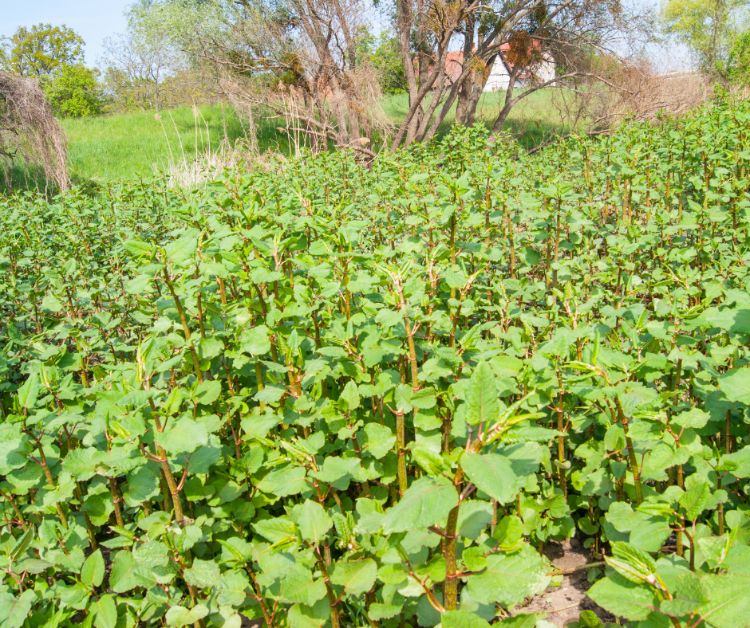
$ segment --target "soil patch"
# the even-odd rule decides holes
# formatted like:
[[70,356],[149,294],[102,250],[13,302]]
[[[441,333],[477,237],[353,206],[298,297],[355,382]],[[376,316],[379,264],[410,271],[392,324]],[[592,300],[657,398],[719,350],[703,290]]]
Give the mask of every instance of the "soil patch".
[[593,611],[604,621],[612,620],[611,616],[595,604],[585,594],[590,586],[587,575],[591,569],[587,569],[586,565],[592,562],[592,558],[576,539],[559,544],[548,544],[544,552],[558,570],[564,574],[562,584],[558,587],[550,587],[542,594],[532,599],[518,611],[525,613],[545,613],[547,621],[559,627],[564,627],[578,621],[582,611],[587,610]]

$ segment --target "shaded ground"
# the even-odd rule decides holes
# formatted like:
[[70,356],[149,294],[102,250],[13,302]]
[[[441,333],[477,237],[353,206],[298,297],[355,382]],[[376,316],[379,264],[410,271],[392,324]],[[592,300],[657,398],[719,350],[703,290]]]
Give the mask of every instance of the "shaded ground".
[[582,610],[592,610],[604,621],[611,620],[610,616],[586,597],[586,592],[590,586],[587,575],[593,570],[585,566],[593,562],[588,553],[582,548],[577,540],[573,539],[562,544],[550,544],[545,549],[545,553],[559,571],[564,574],[562,584],[558,587],[550,587],[541,595],[534,598],[519,611],[525,613],[545,613],[547,621],[559,627],[567,626],[578,621]]

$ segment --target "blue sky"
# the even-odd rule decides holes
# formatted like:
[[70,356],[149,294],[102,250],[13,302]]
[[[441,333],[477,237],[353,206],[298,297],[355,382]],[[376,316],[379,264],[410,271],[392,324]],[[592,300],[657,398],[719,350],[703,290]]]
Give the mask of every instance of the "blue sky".
[[27,26],[42,22],[58,25],[64,24],[72,28],[83,37],[86,43],[86,60],[91,65],[97,65],[102,55],[104,39],[125,30],[126,26],[124,12],[133,0],[0,0],[0,37],[12,35],[19,26]]

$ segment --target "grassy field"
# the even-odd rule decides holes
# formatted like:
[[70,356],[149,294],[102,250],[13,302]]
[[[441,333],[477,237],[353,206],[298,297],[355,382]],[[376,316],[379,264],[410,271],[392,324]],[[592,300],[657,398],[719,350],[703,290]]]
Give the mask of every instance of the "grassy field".
[[[184,107],[159,113],[144,112],[110,115],[93,118],[64,120],[62,124],[68,137],[72,177],[77,183],[92,180],[102,182],[115,180],[147,178],[176,164],[192,161],[210,151],[217,152],[225,141],[231,144],[243,139],[246,133],[245,125],[230,107],[223,105],[210,105],[197,108]],[[536,145],[564,129],[552,104],[550,92],[539,92],[526,99],[510,116],[507,127],[527,146]],[[258,143],[261,151],[288,151],[287,137],[277,130],[274,120],[260,119],[258,123],[259,129]],[[485,94],[479,104],[479,119],[489,124],[493,121],[499,109],[502,94]],[[392,95],[384,99],[384,111],[395,123],[405,115],[407,100],[405,95]],[[442,130],[446,130],[454,120],[450,114]]]
[[140,112],[87,118],[63,120],[63,126],[68,138],[72,177],[76,181],[92,179],[102,181],[118,179],[135,179],[147,177],[185,158],[194,158],[210,150],[217,151],[224,140],[234,141],[245,136],[243,125],[232,109],[225,106],[205,106],[195,110],[185,107],[156,114],[152,112]]
[[[512,110],[506,125],[507,130],[514,134],[524,146],[531,147],[548,140],[553,136],[567,130],[555,106],[553,92],[549,90],[542,90],[531,94]],[[501,108],[504,92],[482,94],[477,110],[477,120],[492,125]],[[406,94],[386,96],[383,105],[386,114],[395,121],[403,119],[407,112],[408,102]],[[441,128],[441,135],[454,123],[454,109],[446,118]]]

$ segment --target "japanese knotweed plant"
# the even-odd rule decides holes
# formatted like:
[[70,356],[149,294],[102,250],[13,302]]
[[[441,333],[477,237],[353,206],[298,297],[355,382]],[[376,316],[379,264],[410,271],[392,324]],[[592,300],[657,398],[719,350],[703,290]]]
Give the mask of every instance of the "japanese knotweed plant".
[[641,626],[738,626],[746,622],[750,528],[748,513],[750,371],[749,106],[720,104],[659,125],[628,125],[608,138],[568,140],[529,157],[504,140],[489,144],[480,129],[460,130],[436,144],[383,157],[366,170],[345,153],[303,158],[263,172],[236,173],[189,196],[153,185],[122,186],[90,198],[76,193],[48,202],[30,195],[0,200],[0,396],[0,624],[6,626],[241,626],[244,617],[272,626],[428,626],[545,625],[541,614],[523,613],[524,602],[559,583],[561,575],[547,557],[549,546],[577,536],[590,554],[590,597],[613,616]]

